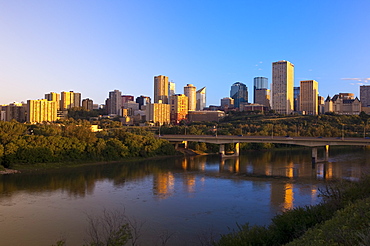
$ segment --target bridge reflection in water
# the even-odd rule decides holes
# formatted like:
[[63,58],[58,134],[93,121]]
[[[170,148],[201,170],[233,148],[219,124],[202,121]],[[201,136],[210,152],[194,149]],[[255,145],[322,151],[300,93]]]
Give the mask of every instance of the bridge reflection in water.
[[[313,169],[308,154],[309,150],[304,150],[298,150],[296,154],[291,155],[292,151],[279,151],[253,152],[233,158],[217,158],[217,156],[196,156],[184,158],[181,162],[181,169],[186,172],[182,175],[177,175],[173,172],[161,173],[155,175],[153,181],[153,191],[158,199],[166,199],[174,195],[175,185],[181,185],[186,192],[190,195],[200,190],[203,186],[206,178],[215,178],[230,179],[239,182],[243,180],[251,180],[258,185],[270,185],[270,202],[273,206],[278,207],[284,210],[293,208],[295,199],[295,192],[304,193],[310,196],[312,200],[317,199],[318,190],[318,186],[312,186],[308,191],[307,187],[303,189],[301,185],[296,186],[296,182],[302,179],[317,180],[312,182],[320,182],[320,180],[329,180],[342,177],[346,175],[340,167],[331,162],[317,163]],[[354,172],[352,178],[359,178],[362,174]],[[199,172],[204,174],[203,178],[199,178]],[[320,154],[325,155],[323,150]]]
[[329,157],[329,146],[366,146],[370,145],[370,139],[364,138],[348,138],[340,137],[336,138],[330,137],[326,138],[322,137],[293,137],[285,136],[287,137],[275,136],[244,136],[240,135],[236,136],[230,135],[220,135],[216,136],[204,135],[165,135],[157,137],[170,141],[175,144],[176,148],[177,148],[179,144],[184,144],[185,148],[187,148],[189,142],[201,142],[217,144],[219,145],[219,154],[223,157],[228,157],[225,153],[225,144],[235,144],[235,152],[232,156],[239,156],[240,150],[240,143],[273,143],[304,146],[311,147],[311,163],[315,165],[318,160],[317,152],[319,147],[324,147],[325,149],[324,161],[327,161]]

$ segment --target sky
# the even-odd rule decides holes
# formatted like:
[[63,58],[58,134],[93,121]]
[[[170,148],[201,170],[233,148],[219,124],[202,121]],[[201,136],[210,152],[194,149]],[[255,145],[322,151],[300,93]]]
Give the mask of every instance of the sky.
[[247,0],[239,1],[191,0],[181,1],[149,0],[0,0],[0,105],[44,98],[45,93],[68,91],[80,92],[83,98],[90,98],[99,104],[104,103],[110,91],[117,89],[125,95],[153,97],[153,77],[159,75],[165,75],[176,84],[176,93],[183,93],[183,87],[191,83],[199,89],[206,86],[207,94],[207,105],[220,105],[220,99],[229,96],[231,85],[238,81],[247,85],[249,92],[249,102],[253,102],[253,78],[259,76],[267,77],[271,84],[272,63],[281,60],[291,61],[295,67],[295,86],[299,86],[300,80],[318,80],[320,95],[326,97],[342,92],[349,92],[359,96],[359,86],[370,84],[370,0],[279,0]]

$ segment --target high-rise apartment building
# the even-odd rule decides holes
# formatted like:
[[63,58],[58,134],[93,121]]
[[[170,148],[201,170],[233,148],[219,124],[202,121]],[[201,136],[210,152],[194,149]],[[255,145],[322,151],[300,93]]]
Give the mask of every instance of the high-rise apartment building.
[[76,93],[72,91],[68,92],[62,92],[61,95],[60,108],[61,110],[65,110],[70,109],[74,107],[81,107],[81,93]]
[[288,61],[282,61],[274,62],[272,65],[272,109],[281,114],[289,114],[293,111],[294,99],[293,89],[294,83],[294,65]]
[[254,103],[256,103],[261,104],[258,102],[256,102],[256,90],[261,89],[268,89],[268,79],[265,77],[255,77],[254,80]]
[[8,105],[4,105],[0,107],[3,108],[0,110],[4,112],[3,118],[0,120],[8,121],[15,120],[21,123],[28,121],[27,120],[26,114],[27,116],[27,104],[23,103],[15,103],[15,102]]
[[31,123],[52,122],[57,120],[57,105],[55,101],[49,101],[46,99],[43,99],[39,100],[28,100],[27,103],[27,110],[28,112],[27,117],[27,121]]
[[171,123],[177,124],[181,122],[180,121],[187,119],[188,111],[188,98],[186,95],[182,94],[176,94],[170,97],[170,117]]
[[203,110],[206,106],[206,87],[204,87],[200,89],[196,92],[196,110]]
[[117,90],[116,90],[109,92],[109,100],[108,111],[107,109],[108,114],[122,115],[121,109],[122,107],[122,95],[121,91]]
[[240,82],[235,82],[231,87],[230,93],[230,97],[234,99],[234,107],[236,108],[240,108],[240,103],[243,102],[248,102],[248,89],[246,85]]
[[314,80],[308,80],[304,81],[300,81],[300,111],[305,112],[305,114],[312,115],[317,115],[318,113],[318,82]]
[[146,109],[146,111],[147,119],[157,125],[169,124],[170,122],[170,106],[169,104],[157,103],[152,103]]
[[168,77],[161,75],[154,77],[154,103],[159,103],[161,102],[165,104],[168,104],[168,81]]
[[191,84],[186,84],[188,85],[184,87],[184,95],[188,97],[188,110],[191,111],[195,111],[196,109],[197,102],[196,93],[196,88],[195,86]]
[[82,108],[87,109],[85,110],[89,111],[93,110],[93,100],[92,100],[88,98],[84,99],[82,101]]
[[360,96],[361,106],[364,107],[370,107],[370,85],[363,85],[361,86],[360,87]]
[[168,89],[169,87],[168,97],[169,97],[176,94],[175,91],[175,83],[173,82],[168,82]]
[[45,99],[47,99],[49,101],[55,101],[57,105],[57,110],[60,110],[60,95],[59,93],[51,92],[47,94],[45,94]]

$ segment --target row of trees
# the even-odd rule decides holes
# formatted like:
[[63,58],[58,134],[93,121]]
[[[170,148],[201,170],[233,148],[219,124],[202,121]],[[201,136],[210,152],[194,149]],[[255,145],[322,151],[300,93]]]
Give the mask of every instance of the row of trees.
[[127,129],[121,128],[117,128],[96,133],[91,132],[90,123],[86,121],[76,121],[72,120],[62,122],[58,124],[46,124],[28,125],[15,122],[0,122],[0,157],[1,165],[8,167],[15,163],[19,164],[26,163],[43,163],[56,162],[79,161],[88,161],[119,160],[128,157],[147,157],[159,155],[172,155],[176,153],[173,146],[166,140],[159,139],[154,137],[153,133],[146,131],[131,132]]

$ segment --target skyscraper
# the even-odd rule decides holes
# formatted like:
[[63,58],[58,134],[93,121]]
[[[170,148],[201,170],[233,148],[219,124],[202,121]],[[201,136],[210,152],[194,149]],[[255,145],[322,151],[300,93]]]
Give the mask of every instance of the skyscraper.
[[294,87],[294,107],[293,107],[296,112],[300,111],[300,87]]
[[204,87],[200,89],[196,92],[196,110],[203,110],[206,106],[206,87]]
[[309,80],[305,81],[300,81],[300,111],[304,111],[306,114],[313,115],[317,115],[318,113],[318,82],[314,80]]
[[188,85],[184,87],[184,95],[188,97],[188,110],[191,111],[195,111],[196,109],[197,102],[196,95],[196,88],[195,86],[191,84],[186,84]]
[[288,61],[282,61],[274,62],[272,65],[272,109],[281,114],[290,114],[293,110],[294,96],[293,92],[294,80],[294,65]]
[[240,108],[240,103],[243,102],[248,102],[248,89],[246,85],[240,82],[235,82],[231,87],[230,93],[230,97],[234,99],[234,107],[236,108]]
[[109,92],[109,101],[108,110],[108,114],[110,114],[123,115],[121,114],[122,102],[122,95],[121,91],[117,90],[116,90]]
[[265,77],[255,77],[254,80],[254,103],[258,103],[261,104],[258,102],[256,102],[256,90],[259,89],[268,89],[268,79]]
[[168,77],[161,75],[154,77],[154,103],[158,103],[161,102],[165,104],[168,104],[168,86],[169,88],[168,81]]
[[169,97],[176,94],[175,91],[175,83],[173,82],[168,82],[168,89],[169,87],[168,97]]

